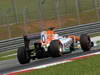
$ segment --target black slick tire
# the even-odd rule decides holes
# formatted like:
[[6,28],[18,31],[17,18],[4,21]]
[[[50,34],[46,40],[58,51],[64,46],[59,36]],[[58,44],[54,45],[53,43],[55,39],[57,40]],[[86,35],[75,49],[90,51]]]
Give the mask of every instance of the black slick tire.
[[90,37],[86,34],[81,34],[80,39],[80,43],[81,47],[84,52],[87,51],[89,51],[91,48],[91,42]]
[[25,48],[26,47],[21,47],[19,48],[18,49],[17,54],[17,58],[20,64],[26,64],[30,62],[30,58],[28,53]]
[[52,40],[48,49],[48,51],[51,57],[58,57],[63,55],[63,53],[59,50],[61,49],[62,51],[62,46],[60,42],[57,40],[53,40],[53,42]]

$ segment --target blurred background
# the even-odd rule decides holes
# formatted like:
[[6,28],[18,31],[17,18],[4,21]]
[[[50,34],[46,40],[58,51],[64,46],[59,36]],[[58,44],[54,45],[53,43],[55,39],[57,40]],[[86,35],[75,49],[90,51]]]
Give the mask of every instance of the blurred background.
[[47,27],[52,26],[56,26],[54,27],[61,28],[70,26],[74,26],[76,25],[89,23],[99,21],[100,19],[100,0],[0,0],[0,40],[8,39],[10,38],[19,37],[23,35],[28,34],[39,32],[43,30],[47,29]]

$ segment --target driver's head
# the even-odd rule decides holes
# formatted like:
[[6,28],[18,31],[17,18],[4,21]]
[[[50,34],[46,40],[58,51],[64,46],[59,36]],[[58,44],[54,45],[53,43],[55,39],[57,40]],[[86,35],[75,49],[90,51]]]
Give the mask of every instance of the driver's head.
[[50,27],[47,29],[53,31],[55,28],[56,27]]
[[55,27],[49,27],[47,33],[48,34],[54,34],[55,32],[54,31]]

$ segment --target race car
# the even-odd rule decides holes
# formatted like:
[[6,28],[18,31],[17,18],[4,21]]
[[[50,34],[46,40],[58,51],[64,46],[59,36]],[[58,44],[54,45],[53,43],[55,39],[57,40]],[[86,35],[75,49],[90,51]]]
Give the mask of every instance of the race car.
[[[36,60],[34,59],[38,59],[50,57],[58,57],[76,50],[76,49],[81,47],[84,52],[87,51],[91,50],[91,46],[92,48],[94,44],[93,43],[90,38],[88,34],[81,34],[80,36],[72,35],[65,36],[61,36],[54,31],[54,27],[50,27],[52,28],[48,28],[50,29],[46,31],[42,31],[38,36],[39,40],[38,40],[34,42],[32,39],[34,39],[34,36],[24,36],[24,46],[19,48],[18,47],[17,53],[17,57],[20,64],[24,64],[29,63],[31,59]],[[30,44],[31,42],[31,46]]]

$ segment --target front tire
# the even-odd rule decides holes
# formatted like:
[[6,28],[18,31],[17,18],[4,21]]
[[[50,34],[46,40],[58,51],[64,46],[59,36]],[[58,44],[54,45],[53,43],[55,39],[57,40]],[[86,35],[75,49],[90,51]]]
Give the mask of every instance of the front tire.
[[17,56],[18,60],[20,64],[25,64],[30,62],[30,57],[28,53],[25,48],[26,47],[20,47],[19,49],[18,47]]
[[80,43],[81,47],[85,53],[85,51],[90,51],[91,47],[91,42],[90,37],[86,34],[82,34],[80,37]]
[[51,57],[58,57],[63,55],[63,51],[62,53],[63,49],[61,44],[58,40],[54,40],[52,41],[51,42],[49,48],[48,46],[48,51]]

